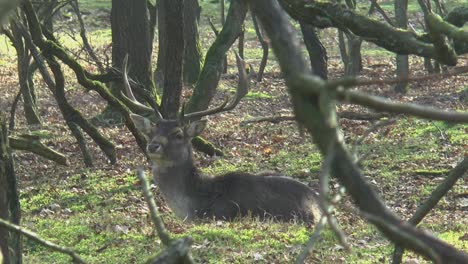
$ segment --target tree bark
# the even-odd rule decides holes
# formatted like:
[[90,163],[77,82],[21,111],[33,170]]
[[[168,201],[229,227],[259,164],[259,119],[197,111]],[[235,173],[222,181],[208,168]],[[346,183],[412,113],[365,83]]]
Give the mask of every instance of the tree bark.
[[[398,27],[403,29],[407,29],[408,19],[407,14],[408,0],[395,0],[394,4],[395,12],[395,23]],[[402,79],[406,79],[409,75],[409,66],[408,55],[396,55],[396,67],[397,78]],[[402,81],[395,85],[394,90],[398,93],[406,94],[408,90],[409,86],[408,82]]]
[[[111,19],[112,41],[112,66],[118,69],[122,67],[124,58],[128,53],[129,59],[129,77],[138,83],[138,88],[142,88],[155,96],[154,85],[152,81],[151,68],[151,61],[152,43],[150,31],[148,8],[146,0],[134,0],[130,1],[124,0],[112,0]],[[122,83],[113,83],[113,92],[122,91]],[[138,89],[135,89],[137,98],[143,98],[138,95]]]
[[[4,119],[0,116],[0,218],[13,223],[19,225],[20,221],[20,204],[16,177],[14,169],[14,164],[9,144],[7,127]],[[11,263],[18,264],[22,263],[22,247],[21,238],[18,233],[10,232],[8,229],[0,227],[0,250],[3,256],[4,262],[2,263]]]
[[154,72],[153,76],[158,94],[163,94],[164,78],[164,68],[166,52],[167,47],[165,46],[166,28],[165,22],[166,13],[165,15],[166,9],[166,1],[158,1],[157,19],[158,33],[158,46],[157,61],[156,68]]
[[308,52],[312,71],[314,74],[327,81],[328,77],[327,63],[328,59],[327,54],[325,47],[322,44],[319,38],[315,28],[311,25],[307,24],[303,22],[300,22],[300,25],[303,36],[303,39]]
[[22,95],[24,110],[25,117],[28,125],[36,125],[41,124],[41,121],[38,112],[34,94],[31,89],[29,81],[29,65],[31,58],[26,44],[18,26],[19,21],[14,21],[11,23],[12,35],[13,39],[11,40],[14,46],[17,53],[17,63],[19,84]]
[[166,34],[163,40],[165,47],[168,47],[165,53],[163,73],[164,77],[163,96],[161,106],[162,114],[165,118],[172,119],[176,118],[180,107],[181,94],[182,90],[182,69],[183,65],[184,43],[183,0],[160,0],[164,2],[165,30]]
[[223,58],[238,36],[241,31],[247,10],[247,6],[243,1],[235,0],[231,2],[226,21],[221,31],[212,45],[209,49],[206,56],[202,71],[196,85],[192,96],[187,106],[186,112],[188,113],[207,109],[216,91],[222,72]]
[[266,40],[261,28],[255,15],[252,12],[252,19],[253,23],[256,33],[258,39],[261,45],[262,49],[263,52],[261,61],[257,75],[257,81],[260,82],[262,81],[265,68],[267,63],[269,51],[269,42]]
[[345,69],[345,75],[348,76],[357,76],[361,71],[363,67],[362,64],[362,57],[361,52],[362,38],[361,38],[350,33],[350,34],[345,35],[347,36],[348,56],[348,64],[346,68]]
[[203,64],[203,58],[200,40],[199,37],[199,31],[198,27],[199,23],[200,6],[199,5],[198,0],[185,0],[183,9],[184,11],[183,17],[184,23],[184,39],[185,47],[184,52],[183,75],[184,83],[191,85],[195,84],[199,76],[201,68]]

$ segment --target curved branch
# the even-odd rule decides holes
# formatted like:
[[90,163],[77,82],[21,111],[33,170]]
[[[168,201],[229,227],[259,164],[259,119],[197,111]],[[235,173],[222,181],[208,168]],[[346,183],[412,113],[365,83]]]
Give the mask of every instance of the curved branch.
[[75,263],[85,264],[86,263],[76,252],[71,249],[64,247],[58,245],[52,242],[46,240],[38,236],[39,235],[22,227],[8,222],[0,218],[0,226],[1,226],[12,231],[17,232],[34,241],[42,245],[55,251],[69,255],[73,260],[74,264]]
[[453,66],[457,64],[457,58],[451,53],[438,54],[438,52],[433,45],[422,40],[421,36],[409,30],[404,30],[396,28],[363,15],[357,14],[341,5],[337,3],[301,0],[280,0],[280,4],[293,18],[313,25],[320,28],[334,27],[346,32],[351,32],[367,41],[371,42],[390,51],[403,55],[408,54],[412,54],[424,57],[436,59],[440,62],[447,65]]

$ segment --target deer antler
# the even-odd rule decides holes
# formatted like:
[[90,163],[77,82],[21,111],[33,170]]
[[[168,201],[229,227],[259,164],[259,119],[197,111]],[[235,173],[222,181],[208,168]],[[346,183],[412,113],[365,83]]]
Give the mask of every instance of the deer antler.
[[154,109],[145,105],[141,103],[137,100],[136,99],[131,88],[128,78],[127,66],[128,64],[128,54],[126,54],[125,58],[124,56],[122,71],[123,76],[123,80],[125,91],[126,94],[122,93],[122,97],[126,104],[130,105],[138,111],[140,112],[147,113],[155,114],[157,119],[164,119],[158,109]]
[[200,118],[204,116],[211,115],[227,111],[234,109],[243,97],[248,93],[250,86],[250,80],[255,74],[251,67],[250,68],[251,70],[248,75],[245,68],[245,63],[236,52],[234,52],[236,56],[236,61],[238,69],[239,78],[235,96],[229,102],[229,98],[226,98],[224,102],[220,105],[214,108],[209,109],[201,111],[184,114],[182,111],[181,115],[186,119],[195,119]]

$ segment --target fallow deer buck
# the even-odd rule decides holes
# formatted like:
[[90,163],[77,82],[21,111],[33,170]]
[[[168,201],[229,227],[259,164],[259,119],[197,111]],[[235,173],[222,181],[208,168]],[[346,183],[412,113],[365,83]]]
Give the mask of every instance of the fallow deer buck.
[[136,114],[130,115],[137,129],[147,138],[147,153],[152,162],[153,176],[165,200],[174,213],[180,218],[188,220],[204,218],[210,218],[232,220],[240,216],[251,215],[262,219],[269,218],[285,221],[296,219],[311,223],[319,219],[320,212],[315,192],[302,183],[287,177],[276,175],[261,174],[255,175],[242,172],[232,172],[218,176],[203,175],[197,168],[193,159],[191,139],[201,133],[206,125],[206,120],[199,120],[201,117],[229,110],[235,107],[248,90],[249,78],[246,73],[244,63],[236,53],[239,72],[239,81],[235,97],[230,102],[226,100],[221,106],[203,111],[194,113],[184,114],[183,110],[178,120],[165,120],[157,109],[152,109],[138,102],[133,95],[126,74],[126,59],[123,68],[125,89],[130,100],[141,108],[145,108],[156,113],[158,120],[154,123],[148,119]]

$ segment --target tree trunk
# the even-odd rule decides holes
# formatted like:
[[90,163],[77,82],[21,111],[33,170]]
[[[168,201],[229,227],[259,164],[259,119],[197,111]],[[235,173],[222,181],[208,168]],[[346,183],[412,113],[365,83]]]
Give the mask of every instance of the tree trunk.
[[[5,121],[0,116],[0,218],[4,219],[17,225],[20,223],[20,204],[14,165],[8,140],[8,133]],[[12,263],[17,264],[22,263],[22,247],[21,239],[19,234],[0,227],[0,250],[3,256],[3,263]]]
[[229,10],[225,24],[215,41],[209,49],[205,58],[205,62],[199,79],[197,83],[192,96],[187,106],[186,113],[207,109],[216,91],[222,72],[223,58],[238,36],[241,31],[247,10],[246,4],[242,1],[231,1]]
[[184,11],[183,17],[184,21],[184,40],[185,44],[184,57],[183,75],[184,83],[191,85],[195,84],[199,76],[202,64],[203,64],[203,59],[200,40],[199,35],[198,25],[199,21],[198,19],[200,11],[200,7],[197,0],[185,0],[183,9]]
[[[112,66],[118,69],[122,67],[124,57],[128,54],[129,58],[129,77],[138,83],[140,88],[143,88],[154,95],[154,87],[151,75],[151,58],[152,44],[149,21],[149,14],[146,0],[135,0],[131,1],[123,0],[112,0],[111,19],[112,41]],[[113,83],[113,92],[122,90],[122,83]],[[135,90],[138,98],[138,89]]]
[[158,33],[158,48],[157,61],[156,70],[154,71],[153,78],[155,82],[158,94],[162,94],[163,90],[164,82],[164,67],[166,51],[165,41],[166,33],[165,16],[166,16],[165,12],[166,8],[166,1],[158,1],[157,19]]
[[267,40],[266,41],[259,23],[254,13],[252,13],[252,19],[253,23],[256,33],[258,39],[261,45],[263,51],[262,58],[257,75],[257,82],[261,82],[263,78],[263,74],[267,63],[269,51],[269,43]]
[[17,53],[17,60],[18,74],[19,84],[22,95],[24,107],[24,112],[26,120],[29,125],[33,125],[42,124],[38,113],[34,94],[31,90],[31,88],[28,81],[29,77],[29,65],[31,57],[25,44],[23,37],[18,28],[17,22],[11,22],[12,35],[13,37],[12,41]]
[[162,115],[166,118],[173,119],[177,117],[178,112],[180,105],[180,100],[182,89],[182,72],[184,48],[184,36],[183,5],[184,0],[161,0],[164,4],[165,10],[163,11],[165,16],[165,21],[164,25],[166,34],[163,40],[165,47],[171,47],[167,49],[166,48],[163,72],[164,77],[163,96],[161,105]]
[[[220,13],[221,27],[224,27],[224,24],[226,20],[225,17],[225,0],[220,0]],[[227,72],[227,68],[228,64],[227,59],[227,55],[225,55],[223,61],[223,69],[222,73],[226,74]]]
[[238,38],[238,54],[243,60],[244,58],[244,50],[245,32],[245,27],[243,23],[241,31]]
[[362,38],[359,37],[354,35],[349,34],[347,35],[348,57],[348,66],[345,70],[345,75],[350,76],[357,76],[361,71],[363,67],[362,65],[361,46],[362,42]]
[[308,52],[311,66],[313,73],[326,81],[328,79],[327,60],[327,53],[325,48],[322,44],[319,38],[315,28],[311,25],[300,22],[300,25],[303,36],[303,39]]
[[[396,26],[403,29],[407,29],[408,19],[407,14],[408,0],[395,0],[394,4],[395,12],[395,20]],[[398,79],[404,79],[408,77],[409,73],[409,63],[407,55],[396,55],[396,71]],[[409,82],[406,81],[397,83],[394,88],[395,92],[405,94],[408,90],[408,83]]]

